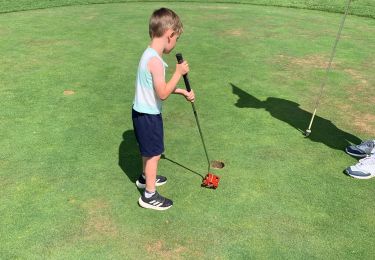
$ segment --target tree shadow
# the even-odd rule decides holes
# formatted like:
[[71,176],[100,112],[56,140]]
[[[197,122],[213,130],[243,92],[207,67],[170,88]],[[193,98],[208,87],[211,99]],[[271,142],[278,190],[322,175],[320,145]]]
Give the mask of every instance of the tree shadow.
[[[232,88],[232,92],[240,98],[235,105],[240,108],[249,108],[264,109],[270,113],[275,118],[288,124],[302,133],[308,127],[312,114],[300,108],[298,103],[289,100],[273,97],[269,97],[264,101],[260,100],[231,83]],[[357,137],[338,128],[330,121],[316,115],[312,127],[312,133],[307,138],[315,142],[320,142],[333,149],[344,151],[344,148],[352,144],[358,144],[362,141]]]
[[125,173],[131,182],[135,183],[139,176],[142,172],[142,160],[139,151],[138,145],[136,140],[134,130],[127,130],[122,135],[123,139],[119,147],[119,161],[118,163],[123,172]]

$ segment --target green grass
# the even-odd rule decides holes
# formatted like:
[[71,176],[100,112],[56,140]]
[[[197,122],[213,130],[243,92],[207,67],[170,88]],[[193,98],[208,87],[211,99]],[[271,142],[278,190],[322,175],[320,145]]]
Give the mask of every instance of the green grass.
[[[371,19],[348,16],[334,62],[334,66],[309,139],[303,138],[299,130],[307,127],[318,91],[341,18],[339,14],[263,6],[203,3],[127,3],[106,5],[86,5],[4,14],[0,15],[0,48],[2,52],[0,76],[0,216],[0,259],[37,259],[41,258],[66,259],[161,259],[198,259],[202,258],[235,259],[263,258],[284,259],[370,259],[374,256],[375,216],[373,180],[361,181],[349,178],[341,171],[357,161],[342,152],[347,144],[375,136],[374,99],[375,21]],[[133,183],[140,170],[140,162],[132,130],[130,111],[133,98],[136,68],[141,54],[148,43],[147,21],[152,10],[165,5],[173,9],[182,17],[185,30],[174,53],[165,57],[169,66],[168,77],[173,71],[176,52],[182,52],[190,65],[190,79],[197,96],[196,106],[210,157],[225,162],[225,169],[213,171],[222,177],[219,189],[213,190],[200,188],[201,176],[206,172],[206,162],[190,105],[180,97],[172,96],[164,104],[165,143],[167,160],[161,160],[159,172],[169,178],[168,184],[159,188],[160,193],[175,200],[173,208],[165,212],[146,211],[136,204],[140,194]],[[74,90],[74,95],[63,95],[64,90]]]
[[[198,0],[182,0],[178,1],[174,0],[164,2],[196,2],[219,3],[226,3],[245,4],[260,5],[273,6],[297,8],[317,10],[342,13],[344,12],[347,1],[341,0],[208,0],[204,1]],[[0,13],[5,12],[12,12],[26,10],[64,6],[94,4],[109,3],[132,2],[158,2],[154,0],[40,0],[36,1],[26,0],[0,0]],[[350,13],[355,15],[373,18],[375,18],[375,3],[371,0],[353,0],[351,4]]]

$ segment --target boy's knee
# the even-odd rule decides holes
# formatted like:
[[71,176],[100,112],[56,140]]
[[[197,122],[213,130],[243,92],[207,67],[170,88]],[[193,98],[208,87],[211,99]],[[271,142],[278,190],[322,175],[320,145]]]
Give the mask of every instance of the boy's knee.
[[161,156],[162,155],[158,155],[154,156],[148,157],[144,157],[148,162],[148,160],[152,161],[156,161],[160,160]]

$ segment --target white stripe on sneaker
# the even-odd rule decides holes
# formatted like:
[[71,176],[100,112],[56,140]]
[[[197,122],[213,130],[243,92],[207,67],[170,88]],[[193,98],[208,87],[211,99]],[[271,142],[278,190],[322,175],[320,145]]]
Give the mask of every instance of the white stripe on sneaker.
[[144,202],[142,199],[142,197],[140,197],[138,201],[138,202],[141,207],[151,209],[158,210],[160,211],[169,209],[169,208],[173,206],[171,205],[166,207],[162,207],[161,208],[162,204],[157,206],[155,206],[149,203]]

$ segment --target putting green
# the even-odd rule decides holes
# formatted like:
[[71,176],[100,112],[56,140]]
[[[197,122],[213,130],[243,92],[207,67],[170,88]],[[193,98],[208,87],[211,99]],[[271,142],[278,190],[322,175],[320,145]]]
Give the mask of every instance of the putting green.
[[[0,15],[1,80],[0,85],[0,212],[1,216],[0,245],[1,258],[173,258],[208,258],[237,259],[260,258],[355,258],[368,259],[373,257],[375,233],[374,180],[359,181],[343,175],[343,169],[357,162],[342,151],[347,144],[375,136],[374,103],[375,20],[351,16],[347,18],[326,89],[310,138],[303,138],[300,130],[306,130],[341,18],[340,14],[283,8],[228,4],[182,3],[127,3],[68,7],[4,14]],[[174,52],[165,58],[169,66],[168,77],[173,72],[176,52],[182,52],[190,65],[190,82],[197,95],[196,106],[210,158],[225,163],[224,169],[212,171],[221,176],[220,187],[216,190],[200,189],[201,175],[206,174],[206,160],[190,105],[180,97],[172,96],[164,104],[166,158],[160,161],[159,173],[168,177],[168,183],[158,189],[160,193],[172,199],[176,205],[166,212],[155,212],[141,208],[136,204],[140,194],[133,183],[141,170],[130,116],[136,70],[140,56],[148,42],[148,18],[152,11],[161,6],[171,7],[181,16],[185,30]]]

